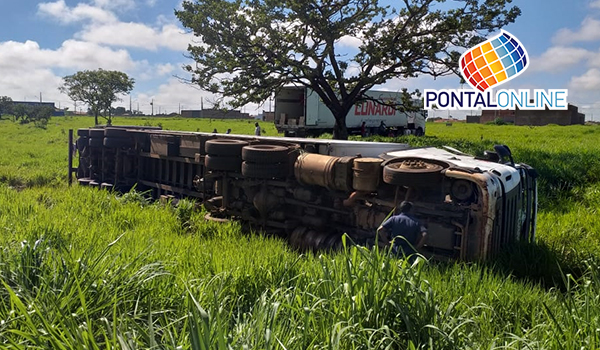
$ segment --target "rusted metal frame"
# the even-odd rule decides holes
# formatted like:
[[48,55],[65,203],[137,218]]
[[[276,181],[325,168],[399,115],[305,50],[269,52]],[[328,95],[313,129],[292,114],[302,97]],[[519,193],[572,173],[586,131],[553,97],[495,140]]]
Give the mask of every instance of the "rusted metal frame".
[[179,187],[186,188],[185,179],[186,170],[185,172],[186,163],[178,162],[179,168],[179,181],[178,183]]
[[460,229],[461,235],[460,233],[461,241],[460,246],[454,249],[458,248],[459,252],[459,256],[461,260],[465,260],[467,257],[467,245],[468,237],[469,221],[469,217],[467,214],[467,218],[465,226],[457,221],[453,220],[452,219],[451,223]]
[[[200,162],[195,159],[183,157],[171,156],[166,156],[155,154],[145,152],[141,152],[140,155],[141,157],[145,157],[157,159],[167,159],[185,163],[196,164],[201,164],[201,162]],[[203,161],[203,158],[199,158],[199,160]]]
[[223,196],[222,204],[222,208],[225,209],[229,206],[229,186],[227,172],[223,172],[222,183],[222,198]]
[[349,212],[335,209],[307,203],[295,199],[289,198],[284,198],[284,201],[289,204],[302,206],[306,207],[334,213],[345,215],[350,215],[353,213]]
[[204,199],[204,195],[200,192],[192,191],[177,187],[154,182],[151,181],[141,180],[139,182],[144,185],[169,192],[182,194],[185,195],[194,197],[202,199]]
[[190,164],[191,165],[187,165],[188,173],[187,179],[186,182],[186,188],[192,189],[193,187],[193,177],[194,179],[193,171],[194,165]]

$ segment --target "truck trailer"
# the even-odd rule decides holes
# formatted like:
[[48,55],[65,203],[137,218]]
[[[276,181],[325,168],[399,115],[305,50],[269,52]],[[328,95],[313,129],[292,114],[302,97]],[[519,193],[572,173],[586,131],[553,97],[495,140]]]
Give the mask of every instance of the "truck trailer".
[[486,259],[515,241],[530,241],[534,240],[537,206],[537,186],[535,170],[527,165],[514,162],[509,147],[500,145],[478,158],[450,148],[413,148],[406,144],[295,138],[263,137],[240,135],[169,131],[131,127],[95,127],[77,130],[78,168],[69,164],[70,173],[75,172],[79,185],[124,192],[134,188],[152,193],[154,198],[190,198],[204,205],[207,220],[222,221],[237,220],[252,231],[257,230],[280,237],[299,250],[323,250],[340,248],[344,233],[356,244],[379,245],[376,229],[401,201],[408,200],[414,204],[415,216],[428,227],[428,238],[422,253],[427,257],[444,260],[453,259],[469,261]]
[[[335,122],[334,116],[315,92],[308,88],[302,87],[284,87],[275,97],[275,124],[278,131],[286,136],[293,137],[318,136],[323,133],[332,133]],[[346,122],[349,134],[361,134],[363,121],[368,134],[376,134],[382,121],[387,127],[388,132],[394,135],[413,134],[419,136],[424,135],[427,111],[423,109],[417,112],[401,112],[393,106],[401,101],[402,93],[383,91],[370,91],[367,95],[374,99],[359,103],[353,106],[346,118]],[[421,104],[421,101],[415,100],[414,104]]]

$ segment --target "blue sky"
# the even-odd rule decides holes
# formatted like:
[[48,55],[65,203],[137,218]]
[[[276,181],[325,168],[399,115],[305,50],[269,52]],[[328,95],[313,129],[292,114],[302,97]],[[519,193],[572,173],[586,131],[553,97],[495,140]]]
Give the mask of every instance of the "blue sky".
[[[41,92],[44,101],[52,101],[61,107],[68,106],[73,110],[73,101],[58,92],[62,77],[84,69],[111,69],[124,71],[137,81],[131,96],[133,108],[150,113],[150,103],[153,99],[155,112],[175,112],[180,108],[199,108],[201,98],[207,103],[214,97],[182,83],[173,76],[187,76],[180,66],[188,62],[185,56],[187,45],[194,37],[185,33],[174,14],[174,9],[180,6],[181,0],[60,0],[56,1],[14,0],[0,0],[0,9],[3,16],[0,38],[0,96],[6,95],[16,100],[38,100]],[[569,102],[579,106],[588,119],[600,120],[600,0],[515,0],[514,4],[521,8],[522,14],[515,23],[504,28],[519,38],[528,51],[531,63],[526,72],[502,88],[516,88],[569,89]],[[427,77],[407,81],[393,80],[380,88],[388,90],[395,90],[403,87],[425,89],[458,88],[458,77],[449,77],[433,80]],[[255,114],[263,109],[257,106],[247,106],[244,111]],[[129,106],[129,98],[115,105]],[[443,116],[449,112],[436,112]]]

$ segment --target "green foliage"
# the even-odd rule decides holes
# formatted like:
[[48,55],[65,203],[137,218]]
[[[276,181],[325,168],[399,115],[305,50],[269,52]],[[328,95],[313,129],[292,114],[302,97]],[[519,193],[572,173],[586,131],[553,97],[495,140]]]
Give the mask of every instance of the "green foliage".
[[44,106],[35,106],[18,104],[12,107],[12,111],[16,122],[17,120],[20,124],[24,124],[33,123],[37,127],[42,129],[46,129],[48,122],[52,116],[54,111],[53,108]]
[[135,81],[124,73],[117,71],[108,71],[99,69],[94,71],[87,70],[78,72],[63,78],[63,85],[58,89],[63,93],[67,94],[72,100],[87,103],[95,118],[95,124],[98,125],[98,115],[103,112],[108,124],[112,124],[112,103],[120,100],[119,95],[129,93],[133,88]]
[[10,97],[6,96],[0,96],[0,120],[2,117],[2,115],[7,114],[11,114],[12,112],[12,100]]
[[[316,92],[335,117],[334,138],[348,138],[345,120],[348,111],[358,102],[370,99],[364,94],[373,87],[394,77],[407,78],[423,75],[442,76],[457,72],[459,52],[448,48],[468,48],[481,41],[484,36],[514,21],[521,11],[516,7],[508,7],[512,0],[479,1],[463,0],[449,4],[442,0],[411,0],[384,7],[378,1],[356,0],[285,0],[267,1],[243,0],[237,1],[210,0],[206,1],[183,1],[183,10],[177,10],[176,15],[185,27],[191,29],[202,44],[189,46],[190,56],[197,64],[184,67],[193,75],[191,82],[206,90],[232,98],[232,106],[241,106],[250,102],[261,103],[282,87],[290,84],[309,87]],[[348,38],[361,42],[359,46],[348,50]],[[402,101],[409,101],[406,90]],[[408,108],[403,102],[399,108]]]
[[512,124],[505,121],[505,120],[499,117],[498,117],[493,120],[493,121],[486,123],[486,125],[505,125]]

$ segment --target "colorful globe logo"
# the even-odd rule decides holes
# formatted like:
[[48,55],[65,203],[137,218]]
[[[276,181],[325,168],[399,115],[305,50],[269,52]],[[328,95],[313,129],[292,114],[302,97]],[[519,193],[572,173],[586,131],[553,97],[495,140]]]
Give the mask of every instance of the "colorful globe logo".
[[525,71],[529,61],[527,52],[519,40],[511,34],[503,30],[500,35],[496,36],[469,50],[462,55],[459,63],[462,74],[466,81],[474,88],[482,92],[491,87],[510,81]]

